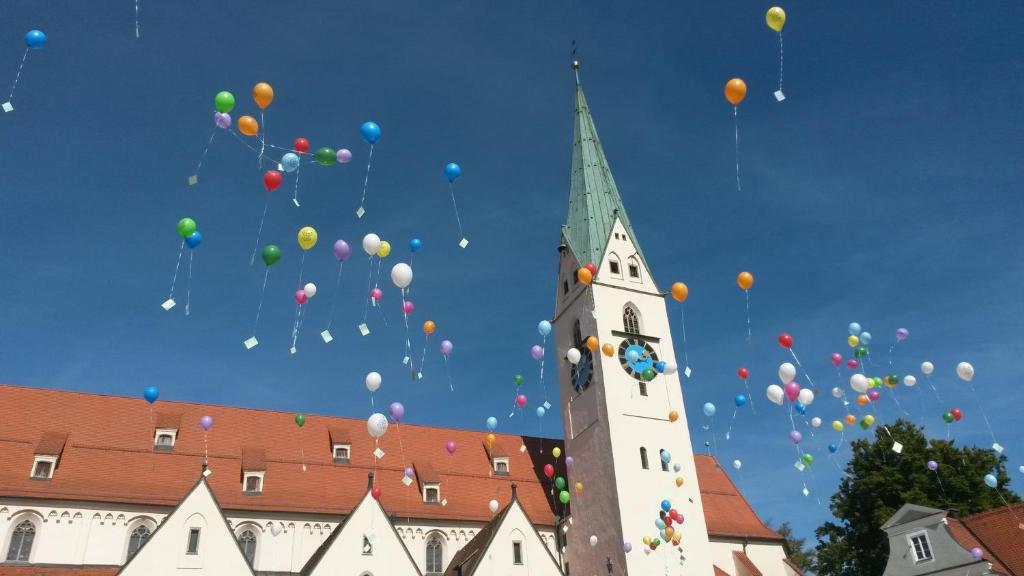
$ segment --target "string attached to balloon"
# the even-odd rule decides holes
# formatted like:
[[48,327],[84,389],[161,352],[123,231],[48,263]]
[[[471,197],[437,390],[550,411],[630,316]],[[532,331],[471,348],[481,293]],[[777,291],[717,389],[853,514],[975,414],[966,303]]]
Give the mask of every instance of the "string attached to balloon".
[[263,183],[267,192],[265,203],[259,223],[257,234],[254,244],[254,248],[249,265],[254,265],[256,255],[259,248],[260,242],[269,205],[269,201],[271,194],[281,185],[282,181],[281,173],[275,170],[267,170],[263,176]]
[[367,336],[370,332],[366,322],[371,301],[375,302],[374,296],[375,292],[371,289],[373,284],[373,258],[377,253],[381,245],[381,239],[376,234],[370,233],[365,235],[362,241],[362,246],[365,252],[368,256],[368,278],[364,303],[364,312],[362,322],[358,327],[362,336]]
[[168,298],[160,305],[164,310],[168,311],[175,307],[176,303],[174,299],[174,294],[177,276],[180,269],[180,265],[186,242],[187,237],[196,231],[196,224],[194,220],[186,217],[181,219],[177,224],[177,230],[182,239],[170,288]]
[[258,307],[252,336],[243,342],[246,349],[251,349],[259,344],[256,335],[258,328],[266,287],[268,281],[270,268],[280,260],[281,252],[279,247],[271,244],[264,247],[262,254],[262,258],[266,268],[264,279],[260,293]]
[[448,163],[444,168],[444,172],[449,184],[450,194],[457,223],[460,239],[459,246],[464,249],[467,247],[469,242],[463,231],[461,220],[455,197],[454,186],[455,181],[461,176],[461,167],[456,163]]
[[531,349],[531,357],[539,363],[539,381],[542,387],[545,403],[548,398],[544,376],[545,360],[546,338],[551,333],[552,327],[551,323],[546,320],[542,320],[538,325],[538,331],[542,338],[542,345],[534,345]]
[[415,374],[415,379],[423,379],[423,372],[425,365],[426,353],[429,342],[430,335],[434,333],[436,329],[436,325],[432,320],[428,320],[423,323],[424,340],[424,344],[420,362],[418,368],[414,368]]
[[770,28],[778,33],[779,39],[779,85],[778,90],[773,94],[778,102],[784,101],[785,97],[783,93],[783,36],[782,32],[786,19],[785,11],[780,7],[776,6],[769,9],[766,14],[766,23]]
[[975,373],[974,368],[969,362],[960,362],[956,368],[957,375],[968,384],[977,405],[985,423],[988,431],[993,442],[992,449],[1001,455],[1005,449],[997,441],[986,412],[973,384],[973,380]]
[[321,333],[321,337],[324,343],[330,343],[333,339],[330,329],[333,323],[338,293],[340,292],[340,285],[344,262],[351,256],[351,248],[344,239],[338,239],[333,246],[333,253],[339,263],[335,289],[332,295],[328,325]]
[[746,310],[747,338],[747,342],[749,345],[752,341],[751,316],[750,311],[750,290],[754,283],[754,277],[750,272],[742,271],[737,275],[737,284],[745,292]]
[[750,392],[749,383],[749,371],[744,367],[740,367],[737,371],[737,376],[743,381],[745,390],[746,392],[745,397],[750,404],[752,414],[756,415],[756,410],[753,401],[753,397]]
[[736,164],[736,175],[737,191],[741,191],[740,174],[739,151],[738,120],[738,106],[745,97],[747,89],[745,82],[739,78],[733,78],[727,82],[724,92],[726,98],[734,107],[735,156]]
[[804,376],[812,388],[816,388],[816,386],[808,373],[802,365],[793,348],[793,337],[787,333],[781,333],[778,338],[778,342],[781,347],[788,350],[799,368],[803,371]]
[[405,328],[405,348],[403,364],[408,365],[411,359],[411,340],[409,328],[409,317],[414,309],[412,302],[406,299],[406,291],[413,279],[413,270],[407,263],[398,263],[391,269],[391,279],[395,286],[399,288],[401,292],[403,317]]
[[190,316],[190,299],[192,272],[194,253],[194,249],[202,242],[202,235],[197,229],[184,239],[189,248],[189,260],[186,287],[186,301],[185,312],[186,316]]
[[265,110],[272,102],[274,95],[272,87],[268,83],[260,82],[255,85],[253,89],[253,98],[260,110],[260,118],[261,134],[259,138],[261,145],[258,158],[258,168],[262,169],[264,153],[266,148],[267,132],[265,122]]
[[41,30],[33,29],[28,32],[25,37],[26,49],[20,62],[12,87],[8,100],[1,105],[4,112],[11,112],[14,110],[13,103],[13,99],[21,74],[30,51],[42,49],[47,44],[47,37]]
[[454,392],[453,380],[451,374],[448,363],[448,359],[453,350],[453,345],[451,341],[447,340],[443,340],[440,345],[440,351],[444,362],[446,374],[449,382],[450,391]]
[[733,414],[725,437],[727,441],[731,439],[731,431],[735,421],[739,408],[748,403],[748,396],[743,394],[737,394],[734,399],[734,403],[735,405]]
[[[195,186],[198,182],[201,169],[218,130],[230,129],[232,120],[230,115],[226,112],[221,112],[219,108],[223,108],[229,111],[233,108],[234,103],[233,98],[228,92],[221,92],[215,99],[215,107],[218,108],[214,113],[214,120],[215,126],[204,148],[193,174],[188,179],[188,185]],[[222,98],[221,94],[227,94],[230,98],[230,102],[227,101],[226,97]],[[220,100],[225,100],[222,106]]]
[[375,144],[379,139],[381,135],[381,129],[377,123],[369,121],[361,125],[361,133],[364,139],[369,145],[369,150],[368,159],[360,205],[356,212],[358,218],[362,218],[366,211],[364,208],[372,162],[372,158]]
[[682,282],[675,282],[671,288],[671,293],[673,297],[680,305],[683,350],[684,356],[684,374],[688,379],[692,372],[688,360],[685,320],[685,301],[688,296],[688,286]]
[[308,251],[316,245],[318,238],[317,230],[310,226],[304,226],[297,234],[297,241],[302,251],[300,262],[298,285],[304,287],[297,289],[294,296],[296,303],[295,315],[292,332],[292,343],[290,349],[290,354],[296,354],[296,345],[306,304],[316,293],[316,286],[312,283],[303,284],[304,260]]

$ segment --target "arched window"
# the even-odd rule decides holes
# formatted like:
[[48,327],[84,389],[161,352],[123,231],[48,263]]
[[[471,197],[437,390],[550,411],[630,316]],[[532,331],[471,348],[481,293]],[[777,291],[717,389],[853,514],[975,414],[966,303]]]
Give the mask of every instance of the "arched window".
[[257,538],[254,532],[249,529],[245,529],[238,537],[239,543],[245,557],[250,566],[253,565],[255,557],[257,545]]
[[649,469],[648,461],[647,452],[645,447],[641,447],[640,450],[641,464],[643,469]]
[[129,539],[127,556],[129,558],[133,557],[146,542],[152,533],[149,527],[144,524],[139,524],[131,533]]
[[428,540],[426,547],[425,576],[441,576],[444,571],[443,545],[440,538],[435,535]]
[[12,534],[6,560],[10,562],[28,562],[36,533],[36,529],[33,523],[29,520],[25,520],[16,526]]
[[574,321],[573,338],[573,347],[579,348],[583,343],[582,333],[580,323],[578,319]]
[[624,309],[623,314],[623,321],[624,331],[631,334],[640,334],[640,320],[639,315],[635,308],[631,305],[627,305]]
[[609,270],[612,276],[616,278],[622,278],[622,274],[620,262],[619,257],[613,253],[608,255],[608,260]]
[[639,261],[634,256],[630,256],[627,262],[628,273],[631,280],[637,282],[641,282],[640,267]]

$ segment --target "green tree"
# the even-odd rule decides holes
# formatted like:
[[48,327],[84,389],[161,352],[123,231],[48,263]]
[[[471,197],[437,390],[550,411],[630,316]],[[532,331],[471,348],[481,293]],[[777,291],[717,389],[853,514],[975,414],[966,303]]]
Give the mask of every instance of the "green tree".
[[[1008,489],[1009,479],[1005,467],[1006,458],[989,449],[955,446],[952,441],[926,439],[922,428],[900,418],[894,425],[877,427],[874,440],[862,439],[851,443],[853,454],[845,469],[846,475],[831,500],[831,510],[837,521],[825,523],[816,530],[817,544],[813,571],[820,576],[881,576],[888,558],[888,538],[880,528],[905,502],[942,509],[956,509],[965,516],[1004,505],[1000,495],[1008,502],[1019,502],[1018,496]],[[999,489],[991,489],[984,484],[984,476],[995,471],[999,481]],[[934,473],[926,467],[931,459],[940,465]],[[896,440],[903,445],[901,454],[892,451]]]
[[803,570],[808,570],[812,569],[814,564],[815,550],[807,547],[805,538],[797,538],[793,532],[789,522],[783,522],[779,525],[775,527],[769,519],[768,526],[780,534],[785,540],[785,544],[787,555],[791,561]]

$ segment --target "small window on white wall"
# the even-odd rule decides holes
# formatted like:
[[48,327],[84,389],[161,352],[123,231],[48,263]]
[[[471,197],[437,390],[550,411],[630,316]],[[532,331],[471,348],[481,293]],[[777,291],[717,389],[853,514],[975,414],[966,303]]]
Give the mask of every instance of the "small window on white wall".
[[617,255],[613,254],[610,254],[608,260],[609,267],[609,271],[614,278],[622,278],[622,275],[620,261]]
[[33,522],[29,520],[25,520],[17,524],[12,533],[7,555],[5,559],[9,562],[29,562],[31,553],[36,533],[36,528]]
[[140,524],[132,531],[129,537],[129,541],[127,553],[127,557],[130,558],[134,556],[138,551],[148,540],[152,532],[148,526],[144,524]]
[[933,559],[932,553],[926,532],[919,532],[914,534],[908,535],[908,540],[916,562],[919,563],[929,561]]
[[517,541],[513,543],[513,563],[517,565],[521,565],[524,563],[523,560],[522,543]]
[[258,495],[262,493],[262,485],[264,476],[264,472],[246,472],[244,478],[243,489],[244,493],[251,495]]
[[637,282],[641,281],[639,261],[634,257],[631,256],[628,260],[627,263],[628,272],[630,279]]
[[500,475],[509,475],[509,462],[507,457],[495,457],[493,460],[494,470],[495,474]]
[[199,545],[201,529],[194,527],[190,528],[188,536],[186,554],[191,555],[198,555],[199,551]]

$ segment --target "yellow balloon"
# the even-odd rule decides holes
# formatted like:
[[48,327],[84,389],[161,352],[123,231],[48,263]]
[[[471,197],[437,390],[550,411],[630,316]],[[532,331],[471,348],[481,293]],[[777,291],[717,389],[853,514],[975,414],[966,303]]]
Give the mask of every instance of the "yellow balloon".
[[873,415],[868,414],[864,416],[863,421],[869,426],[873,425],[875,423],[875,419]]
[[836,420],[832,422],[832,428],[836,431],[842,432],[844,428],[843,423],[838,420]]
[[316,230],[309,226],[307,226],[300,229],[297,237],[300,247],[304,250],[308,250],[312,248],[316,245],[318,237]]
[[683,477],[679,476],[677,476],[675,480],[677,487],[681,487],[684,483],[684,481]]
[[577,493],[582,493],[584,489],[584,486],[582,482],[576,482],[575,485],[575,489]]
[[381,241],[380,246],[376,254],[381,258],[385,258],[390,254],[391,250],[391,244],[387,241]]
[[274,95],[272,87],[268,84],[264,82],[260,82],[254,86],[253,93],[253,97],[258,106],[261,110],[267,108],[272,102]]
[[785,23],[786,17],[785,11],[780,7],[776,6],[769,9],[766,14],[766,22],[769,27],[775,31],[781,33]]
[[552,449],[552,454],[555,458],[559,458],[561,455],[561,449],[557,446]]
[[848,345],[852,348],[853,348],[857,347],[859,343],[859,339],[858,336],[854,335],[850,335],[848,338]]
[[486,438],[489,445],[493,446],[496,440],[496,438],[494,434],[493,433],[489,433]]
[[645,545],[650,545],[651,541],[650,537],[648,536],[643,536],[643,538],[642,540]]

